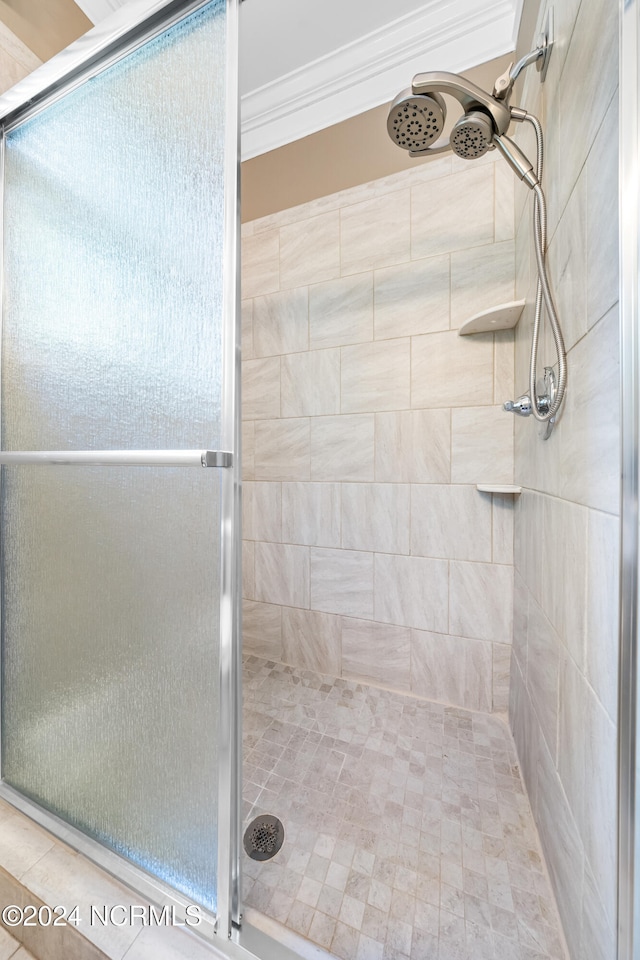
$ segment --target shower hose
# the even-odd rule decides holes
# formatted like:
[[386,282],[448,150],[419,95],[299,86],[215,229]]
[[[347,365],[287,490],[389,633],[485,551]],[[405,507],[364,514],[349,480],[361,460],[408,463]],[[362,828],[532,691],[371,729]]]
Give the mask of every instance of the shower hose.
[[[538,276],[536,289],[535,310],[529,373],[529,389],[531,400],[531,411],[537,421],[546,422],[555,417],[562,403],[566,387],[567,373],[566,352],[563,336],[549,284],[546,265],[547,212],[545,195],[541,186],[544,158],[544,145],[542,128],[539,119],[529,113],[522,119],[530,123],[535,130],[537,151],[536,174],[538,182],[533,188],[534,194],[534,243]],[[536,389],[536,375],[543,302],[546,307],[554,339],[558,365],[558,375],[556,395],[544,414],[539,411]]]

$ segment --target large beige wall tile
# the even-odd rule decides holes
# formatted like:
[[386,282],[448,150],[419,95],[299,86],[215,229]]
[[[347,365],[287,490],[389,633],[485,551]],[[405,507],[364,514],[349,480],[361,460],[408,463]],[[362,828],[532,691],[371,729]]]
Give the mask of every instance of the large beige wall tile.
[[331,279],[340,276],[339,211],[335,210],[318,216],[280,227],[280,284],[282,289],[299,286]]
[[341,544],[341,485],[337,483],[283,483],[282,488],[282,537],[284,542],[314,546],[338,548]]
[[279,290],[279,232],[275,230],[268,230],[255,235],[247,236],[243,235],[242,242],[242,298],[256,297]]
[[311,548],[311,607],[316,610],[368,619],[373,619],[373,554],[352,551]]
[[494,563],[513,564],[514,560],[514,496],[507,494],[492,494],[492,554],[491,558]]
[[[494,165],[495,206],[494,210],[495,222],[495,242],[513,239],[515,232],[515,213],[514,206],[515,200],[516,178],[513,172],[506,162],[498,161]],[[525,193],[524,187],[518,184],[519,188]]]
[[492,656],[491,645],[480,641],[416,630],[411,630],[411,687],[413,692],[430,699],[448,703],[468,709],[489,712],[492,704]]
[[491,495],[480,493],[472,486],[427,484],[411,486],[411,555],[437,558],[482,561],[490,561],[492,550],[492,514]]
[[584,672],[585,663],[586,607],[585,599],[587,595],[587,535],[589,512],[586,508],[557,499],[545,496],[543,517],[542,542],[546,547],[542,571],[542,607],[555,629],[562,638],[569,652],[580,669]]
[[515,247],[513,239],[503,242],[452,253],[451,258],[451,327],[457,329],[474,314],[514,299],[515,265]]
[[440,560],[377,554],[375,558],[375,620],[444,633],[448,633],[448,563]]
[[587,332],[586,236],[586,173],[582,172],[577,181],[549,246],[548,261],[553,292],[567,351]]
[[379,413],[375,415],[375,480],[383,482],[448,483],[450,479],[451,419],[450,409],[437,409]]
[[405,554],[409,553],[410,488],[407,484],[351,483],[343,483],[342,488],[342,546],[347,549]]
[[369,680],[400,690],[410,690],[410,660],[411,644],[410,629],[377,623],[372,621],[342,618],[342,675]]
[[407,188],[344,207],[340,210],[341,271],[343,275],[356,273],[410,260],[410,193]]
[[449,256],[441,256],[377,270],[374,274],[374,322],[376,339],[387,339],[449,329],[450,281]]
[[486,563],[452,561],[450,573],[450,631],[456,635],[508,644],[512,643],[513,621],[513,569],[508,566]]
[[282,357],[282,377],[281,381],[282,397],[282,417],[289,417],[331,415],[340,413],[340,349],[334,348],[294,354]]
[[241,339],[242,359],[246,360],[254,358],[253,333],[253,302],[250,298],[249,300],[243,300],[241,304]]
[[264,359],[245,360],[242,364],[242,417],[247,420],[279,418],[281,413],[280,396],[281,382],[280,371],[281,357],[272,357]]
[[303,419],[255,421],[255,438],[254,471],[257,480],[308,480],[310,476],[310,423],[308,418]]
[[274,542],[279,542],[282,538],[282,507],[281,484],[277,482],[256,482],[246,481],[243,486],[243,537],[247,540],[258,540]]
[[492,708],[494,712],[505,712],[508,711],[510,679],[511,647],[505,644],[493,643],[492,648],[493,688],[493,695]]
[[560,641],[551,624],[535,601],[530,598],[528,616],[528,649],[527,686],[540,728],[554,759],[556,755],[558,704]]
[[242,446],[242,470],[243,480],[252,480],[255,475],[255,425],[253,421],[249,421],[242,424],[241,438]]
[[311,479],[318,480],[366,481],[374,479],[374,414],[362,415],[313,418],[311,422]]
[[614,95],[587,160],[586,171],[586,279],[586,305],[588,327],[593,326],[613,305],[619,297],[618,235],[618,151],[611,146],[618,142],[618,98]]
[[256,600],[267,603],[274,603],[290,606],[309,607],[309,548],[302,546],[255,542],[255,586]]
[[308,326],[308,293],[306,287],[256,298],[254,302],[253,317],[254,349],[256,357],[275,356],[307,350],[309,345]]
[[589,510],[586,606],[586,676],[612,720],[616,720],[618,701],[618,631],[619,557],[620,523],[617,517]]
[[246,539],[242,541],[242,597],[248,599],[253,599],[255,594],[255,557],[254,542]]
[[473,337],[459,337],[455,331],[429,334],[412,338],[411,363],[411,406],[415,408],[422,407],[456,407],[493,403],[493,335],[477,335]]
[[343,413],[373,412],[386,410],[407,409],[410,405],[410,341],[406,338],[342,347],[341,386],[341,409]]
[[504,331],[497,331],[494,335],[494,402],[501,405],[507,400],[515,398],[515,378],[514,374],[515,354],[514,331],[509,329]]
[[309,316],[310,346],[314,348],[346,345],[373,340],[373,274],[369,272],[365,274],[350,276],[315,285],[309,286]]
[[341,668],[341,618],[317,611],[284,608],[282,614],[283,658],[285,662],[324,674],[339,676]]
[[414,259],[428,257],[494,242],[494,174],[493,163],[469,165],[469,169],[413,187],[411,191],[411,255]]
[[243,603],[243,653],[278,661],[282,658],[282,608],[276,604],[255,602],[246,599]]
[[508,484],[513,483],[513,416],[505,413],[501,407],[471,407],[452,410],[452,454],[451,477],[453,483],[495,483]]

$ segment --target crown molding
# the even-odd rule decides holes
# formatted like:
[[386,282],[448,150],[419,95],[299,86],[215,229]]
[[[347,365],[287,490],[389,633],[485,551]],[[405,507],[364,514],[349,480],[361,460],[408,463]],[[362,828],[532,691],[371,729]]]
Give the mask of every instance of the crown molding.
[[430,70],[446,70],[458,72],[512,51],[517,0],[431,0],[411,14],[398,19],[296,70],[244,95],[241,100],[242,160],[249,159],[301,138],[393,99],[400,90],[408,87],[414,73]]

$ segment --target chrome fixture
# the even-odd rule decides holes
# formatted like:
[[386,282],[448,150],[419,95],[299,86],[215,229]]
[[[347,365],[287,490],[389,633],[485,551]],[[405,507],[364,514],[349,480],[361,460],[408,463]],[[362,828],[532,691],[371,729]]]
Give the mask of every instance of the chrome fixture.
[[[553,8],[548,11],[544,29],[535,48],[496,80],[492,95],[457,74],[442,72],[423,73],[415,76],[410,90],[402,92],[391,105],[387,125],[390,138],[413,157],[437,154],[451,150],[464,159],[475,159],[497,148],[513,171],[534,193],[534,243],[538,275],[529,375],[529,394],[504,404],[504,409],[525,416],[531,415],[546,426],[543,432],[545,440],[550,434],[565,396],[567,376],[566,354],[562,332],[548,279],[546,260],[547,219],[546,199],[541,185],[544,157],[544,146],[542,128],[539,119],[520,107],[510,106],[509,101],[516,78],[529,65],[536,63],[542,82],[545,77],[553,42]],[[543,305],[547,311],[554,339],[558,369],[557,382],[550,368],[545,368],[543,392],[539,393],[536,374]],[[537,154],[535,166],[507,135],[511,122],[530,123],[536,135]],[[446,119],[445,95],[455,98],[464,111],[454,124],[449,139],[440,139]]]

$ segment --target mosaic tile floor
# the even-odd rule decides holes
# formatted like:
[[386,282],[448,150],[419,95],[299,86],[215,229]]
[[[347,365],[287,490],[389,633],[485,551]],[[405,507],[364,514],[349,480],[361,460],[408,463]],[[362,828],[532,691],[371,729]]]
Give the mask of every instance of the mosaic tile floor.
[[548,884],[511,736],[501,719],[416,699],[345,680],[325,677],[250,656],[245,660],[244,707],[244,822],[261,813],[272,813],[284,821],[287,839],[274,859],[263,864],[244,857],[245,903],[344,960],[564,960],[555,905]]

